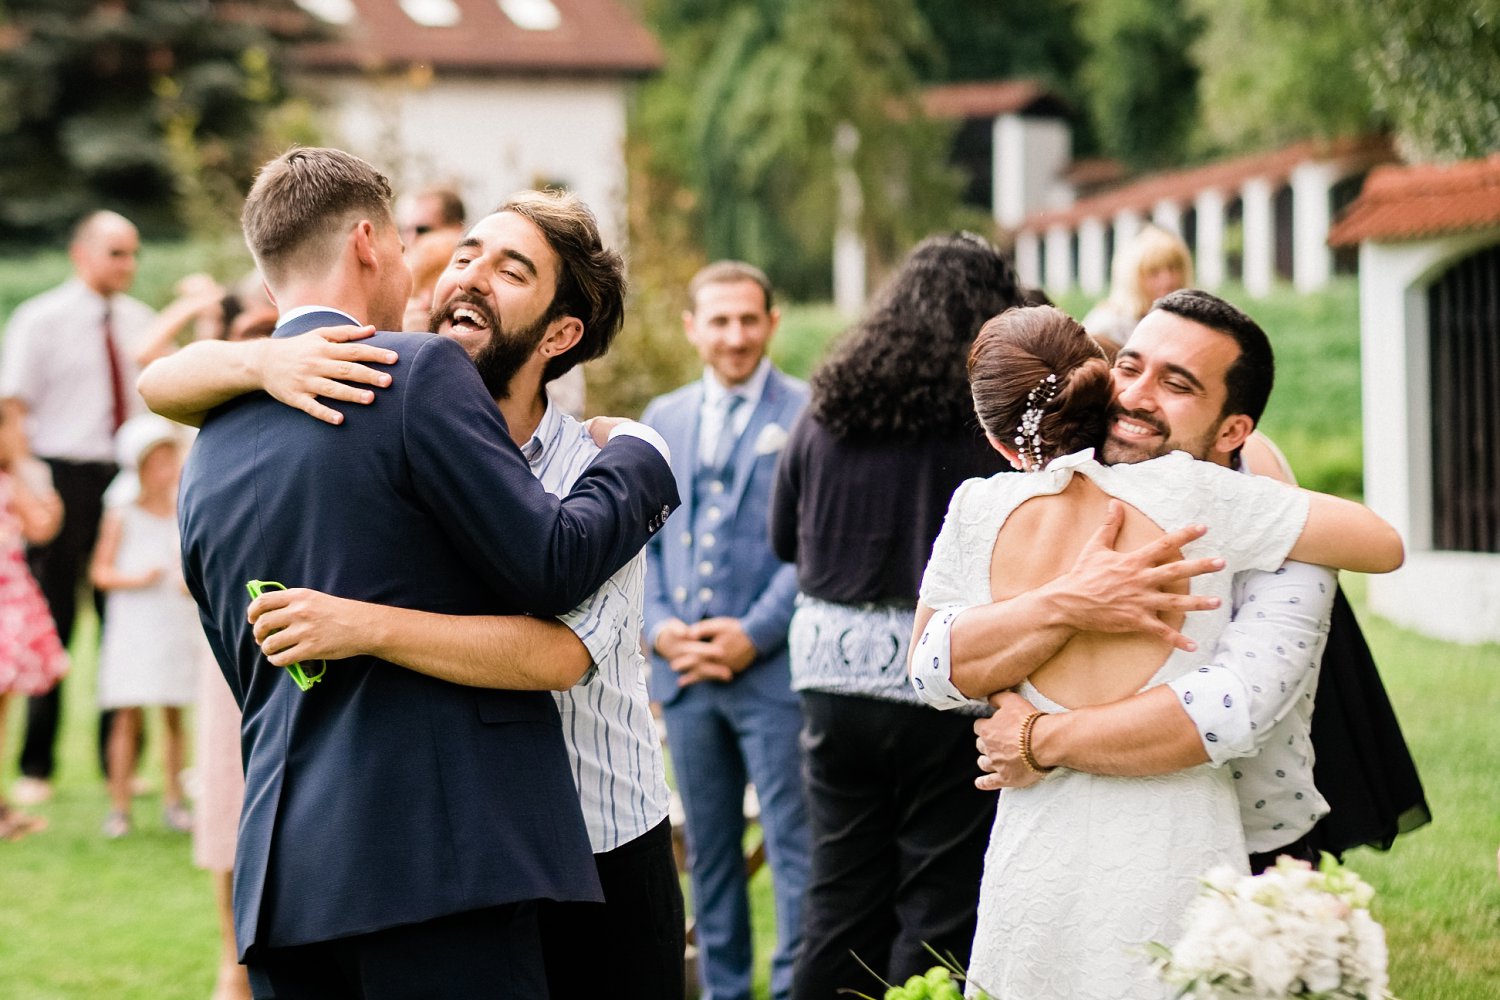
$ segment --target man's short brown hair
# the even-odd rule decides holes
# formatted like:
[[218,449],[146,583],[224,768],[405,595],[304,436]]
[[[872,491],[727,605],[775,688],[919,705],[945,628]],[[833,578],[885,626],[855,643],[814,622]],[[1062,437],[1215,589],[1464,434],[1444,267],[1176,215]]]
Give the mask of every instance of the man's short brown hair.
[[511,212],[521,216],[537,227],[559,259],[557,286],[546,320],[566,315],[578,318],[583,325],[583,336],[575,347],[549,360],[543,374],[544,382],[556,379],[578,364],[603,356],[622,325],[626,284],[623,259],[617,252],[604,246],[596,218],[590,209],[571,192],[556,190],[518,192],[496,209],[496,213]]
[[700,269],[689,282],[688,289],[690,308],[696,312],[698,294],[705,286],[746,281],[752,282],[760,287],[764,295],[765,311],[769,314],[773,307],[773,289],[768,277],[760,268],[746,262],[735,260],[719,260]]
[[247,245],[268,282],[274,286],[293,274],[323,274],[335,259],[336,243],[359,219],[367,219],[378,227],[395,225],[391,214],[392,188],[387,178],[366,161],[338,149],[295,147],[261,167],[246,201],[241,218]]

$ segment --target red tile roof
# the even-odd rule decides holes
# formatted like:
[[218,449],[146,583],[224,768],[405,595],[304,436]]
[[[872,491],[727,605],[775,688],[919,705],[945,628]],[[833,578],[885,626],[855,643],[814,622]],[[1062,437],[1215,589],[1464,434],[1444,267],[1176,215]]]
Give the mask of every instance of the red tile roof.
[[941,85],[925,88],[922,97],[923,108],[928,117],[942,119],[990,118],[1006,114],[1032,113],[1065,116],[1071,113],[1067,103],[1036,81],[1024,79],[980,81]]
[[1068,208],[1038,213],[1027,218],[1020,227],[1021,231],[1040,232],[1059,225],[1071,228],[1090,218],[1106,220],[1123,211],[1133,210],[1147,216],[1158,202],[1168,200],[1187,207],[1200,192],[1219,189],[1229,199],[1246,181],[1262,177],[1274,185],[1285,181],[1296,167],[1303,162],[1331,159],[1350,159],[1377,163],[1394,158],[1389,139],[1383,136],[1363,136],[1334,140],[1309,140],[1277,150],[1222,160],[1201,166],[1146,175],[1124,185],[1078,201]]
[[1329,244],[1336,246],[1351,245],[1367,240],[1390,242],[1419,239],[1500,226],[1500,153],[1488,157],[1448,165],[1384,166],[1371,172],[1360,194],[1330,231]]
[[435,27],[419,24],[402,10],[398,0],[351,0],[356,12],[349,24],[335,27],[335,40],[299,46],[297,59],[304,68],[318,70],[401,69],[420,64],[439,70],[470,73],[543,73],[573,75],[643,75],[661,68],[664,56],[654,35],[617,0],[551,0],[561,16],[557,29],[527,31],[504,14],[498,0],[453,0],[461,14],[453,26]]

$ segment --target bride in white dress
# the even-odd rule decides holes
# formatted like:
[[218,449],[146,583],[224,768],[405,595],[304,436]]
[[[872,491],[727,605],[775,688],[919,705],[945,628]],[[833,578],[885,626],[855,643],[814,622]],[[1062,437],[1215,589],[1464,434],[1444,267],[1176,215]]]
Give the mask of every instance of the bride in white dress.
[[[1401,543],[1392,528],[1362,506],[1193,459],[1183,451],[1136,465],[1102,466],[1084,444],[1100,440],[1113,391],[1108,364],[1078,324],[1056,309],[1012,310],[984,325],[969,362],[979,417],[992,443],[1025,473],[968,481],[956,492],[922,584],[918,623],[932,610],[1000,601],[1041,585],[1069,568],[1114,498],[1126,504],[1119,548],[1132,548],[1192,523],[1208,525],[1207,535],[1182,547],[1184,558],[1221,557],[1226,568],[1194,579],[1192,593],[1222,598],[1218,609],[1168,621],[1196,643],[1196,653],[1171,649],[1165,641],[1142,635],[1080,634],[1022,684],[1018,691],[1044,713],[1103,703],[1176,677],[1207,662],[1229,615],[1231,575],[1242,570],[1274,570],[1289,558],[1367,572],[1387,572],[1401,563]],[[970,979],[998,1000],[1160,1000],[1173,994],[1149,970],[1146,941],[1175,942],[1181,913],[1198,888],[1198,877],[1218,863],[1245,869],[1247,852],[1228,770],[1204,765],[1158,777],[1118,778],[1058,769],[1033,786],[1003,791],[985,865]],[[912,683],[924,687],[920,667]]]

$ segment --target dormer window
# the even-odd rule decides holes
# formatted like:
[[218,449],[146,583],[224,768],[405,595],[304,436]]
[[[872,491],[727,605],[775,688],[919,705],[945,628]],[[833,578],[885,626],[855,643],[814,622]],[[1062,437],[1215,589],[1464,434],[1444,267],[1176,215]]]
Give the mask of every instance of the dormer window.
[[503,13],[520,28],[532,31],[553,31],[561,25],[561,13],[551,0],[497,0]]

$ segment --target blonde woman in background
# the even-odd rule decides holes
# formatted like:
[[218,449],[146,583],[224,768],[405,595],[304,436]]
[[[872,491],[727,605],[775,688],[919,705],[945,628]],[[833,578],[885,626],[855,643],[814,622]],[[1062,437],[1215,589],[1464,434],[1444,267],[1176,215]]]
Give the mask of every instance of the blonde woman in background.
[[1148,224],[1129,242],[1116,250],[1113,262],[1110,293],[1083,319],[1083,326],[1096,340],[1102,338],[1111,343],[1104,345],[1112,355],[1125,341],[1155,300],[1173,291],[1191,286],[1194,277],[1190,250],[1180,237],[1157,226]]

